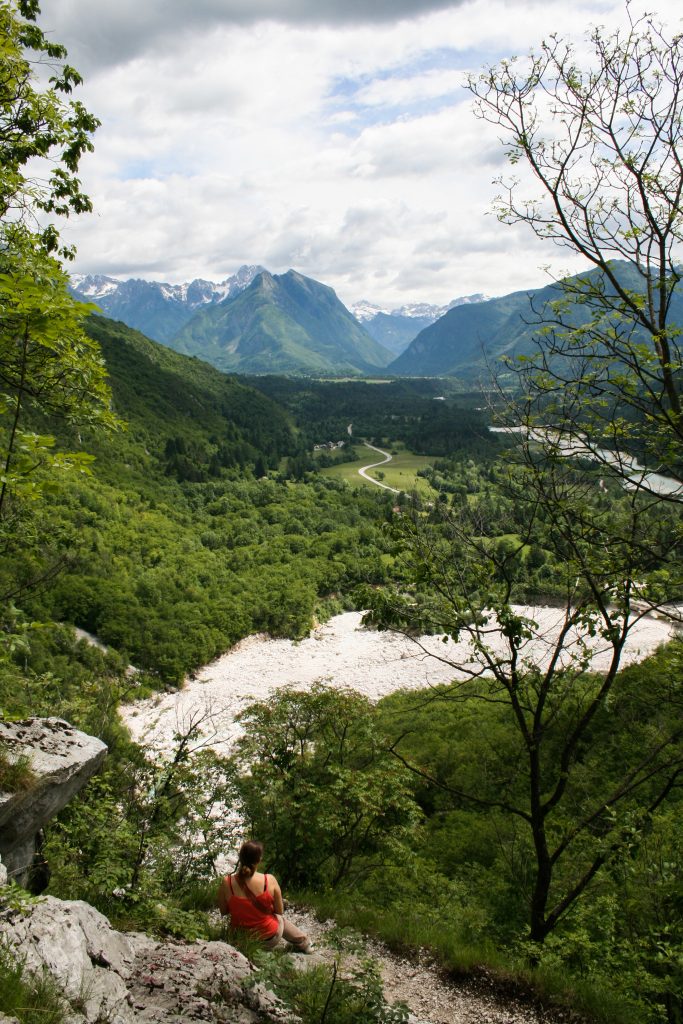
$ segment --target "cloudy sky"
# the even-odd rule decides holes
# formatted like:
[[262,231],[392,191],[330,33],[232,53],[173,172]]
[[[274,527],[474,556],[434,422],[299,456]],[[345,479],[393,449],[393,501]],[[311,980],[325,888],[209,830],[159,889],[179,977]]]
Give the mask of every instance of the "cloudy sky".
[[[78,96],[101,120],[94,153],[82,163],[82,179],[95,204],[95,214],[68,222],[63,237],[79,247],[75,271],[179,283],[199,276],[220,281],[244,263],[259,263],[276,273],[292,268],[333,286],[347,305],[364,298],[390,308],[411,301],[442,302],[480,291],[492,295],[544,284],[545,266],[573,270],[566,253],[540,245],[527,230],[500,225],[490,211],[496,189],[491,180],[507,169],[497,134],[473,116],[465,76],[512,54],[525,54],[553,31],[574,39],[580,48],[585,31],[597,24],[612,28],[624,21],[625,4],[604,0],[335,0],[42,0],[41,27],[69,49],[69,59],[86,78]],[[656,0],[643,6],[678,31],[683,26],[677,0]]]

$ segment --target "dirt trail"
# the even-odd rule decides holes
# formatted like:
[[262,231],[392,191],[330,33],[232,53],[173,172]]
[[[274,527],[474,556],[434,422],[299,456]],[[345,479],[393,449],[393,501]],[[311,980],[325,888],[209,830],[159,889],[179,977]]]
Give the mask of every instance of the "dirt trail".
[[[382,943],[366,938],[364,944],[368,954],[380,963],[386,1000],[391,1004],[403,1002],[410,1010],[412,1024],[566,1024],[570,1017],[560,1012],[544,1011],[514,999],[502,999],[496,993],[493,980],[487,983],[484,977],[477,980],[477,986],[450,982],[441,970],[432,963],[426,953],[408,959],[391,952]],[[333,962],[335,951],[326,945],[326,935],[334,926],[334,922],[320,922],[311,913],[295,908],[287,908],[287,916],[310,935],[315,946],[312,962]]]

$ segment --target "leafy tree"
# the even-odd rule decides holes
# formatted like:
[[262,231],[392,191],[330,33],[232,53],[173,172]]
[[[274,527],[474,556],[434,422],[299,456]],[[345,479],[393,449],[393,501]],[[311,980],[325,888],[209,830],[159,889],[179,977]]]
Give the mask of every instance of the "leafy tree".
[[54,452],[54,437],[29,429],[47,417],[59,416],[72,423],[114,425],[116,420],[109,408],[110,394],[106,381],[106,371],[97,346],[83,331],[82,322],[89,310],[69,296],[66,276],[55,259],[36,248],[24,237],[19,247],[16,234],[12,246],[0,252],[0,426],[2,432],[0,494],[0,535],[6,539],[20,511],[19,499],[36,495],[45,484],[44,468],[86,467],[90,459],[82,451],[67,455]]
[[[34,229],[38,217],[47,214],[66,216],[91,210],[91,201],[82,191],[77,174],[81,156],[93,148],[91,138],[99,123],[79,101],[66,98],[81,81],[81,75],[66,62],[67,53],[63,46],[46,38],[36,23],[40,10],[37,0],[3,0],[0,4],[0,57],[2,68],[0,79],[0,219],[5,234],[13,232],[18,223]],[[38,240],[49,252],[58,248],[59,240],[55,226],[39,228]],[[39,70],[52,72],[46,87],[38,87]],[[48,163],[50,170],[45,178],[40,172],[41,162]],[[68,256],[71,250],[62,250]]]
[[104,769],[49,827],[45,851],[52,868],[50,891],[62,896],[84,898],[117,920],[137,920],[147,928],[181,933],[190,938],[198,922],[182,912],[182,905],[193,887],[203,884],[214,887],[217,857],[235,845],[238,823],[226,813],[225,803],[230,767],[207,748],[207,741],[199,735],[205,716],[199,711],[182,724],[169,751],[153,751],[150,755],[119,740]]
[[[533,881],[529,893],[530,938],[541,943],[589,886],[599,871],[626,847],[627,824],[640,829],[678,783],[683,773],[683,729],[680,722],[679,664],[672,659],[672,676],[642,695],[641,713],[627,712],[626,722],[632,722],[631,738],[620,746],[619,771],[609,772],[599,760],[588,769],[589,758],[612,747],[624,724],[615,709],[626,706],[620,667],[630,635],[651,605],[640,600],[648,591],[648,577],[670,566],[669,599],[681,594],[679,507],[668,504],[654,506],[637,490],[603,496],[597,486],[595,466],[578,467],[566,459],[546,460],[539,456],[528,466],[523,458],[512,464],[506,493],[516,508],[520,537],[502,542],[483,534],[475,508],[448,509],[440,505],[427,516],[417,510],[399,518],[396,528],[403,540],[405,583],[388,592],[367,591],[374,622],[413,634],[427,630],[470,641],[472,655],[463,663],[455,663],[451,697],[467,706],[500,705],[513,728],[514,740],[492,747],[484,778],[472,777],[465,762],[449,783],[428,776],[456,799],[511,815],[529,835]],[[552,558],[554,590],[559,598],[552,630],[537,621],[534,610],[518,607],[526,585],[524,550],[543,531]],[[596,642],[602,651],[602,671],[592,666],[592,650]],[[642,734],[637,722],[649,720],[652,728]]]
[[[679,207],[683,178],[679,155],[683,129],[683,38],[668,39],[647,20],[631,23],[627,36],[592,33],[596,63],[587,73],[578,69],[571,47],[554,37],[523,67],[513,59],[471,81],[480,114],[504,129],[512,163],[527,163],[545,193],[538,202],[521,199],[513,182],[498,206],[502,221],[527,223],[541,238],[556,240],[587,258],[596,267],[551,308],[548,327],[539,333],[538,355],[520,369],[513,397],[508,397],[508,422],[522,428],[522,442],[513,455],[504,494],[516,522],[518,543],[490,541],[474,509],[434,510],[428,522],[419,512],[402,521],[414,582],[429,599],[413,600],[405,588],[391,600],[375,595],[374,617],[379,623],[411,630],[426,625],[472,642],[472,662],[456,667],[463,682],[453,683],[453,697],[466,702],[499,704],[514,727],[516,742],[492,756],[491,791],[458,775],[452,796],[507,813],[528,829],[533,864],[529,896],[529,938],[541,944],[604,868],[626,848],[630,828],[641,829],[678,785],[683,771],[678,659],[661,692],[644,694],[640,713],[652,726],[643,735],[619,674],[627,639],[646,610],[681,596],[681,508],[659,481],[634,466],[632,455],[640,452],[677,472],[681,432],[677,330],[669,318],[671,295],[680,278],[674,261],[683,226]],[[525,548],[543,535],[563,597],[555,630],[548,632],[518,606]],[[612,750],[617,733],[622,739],[618,773],[587,766],[601,748]],[[605,651],[602,671],[592,671],[591,645],[597,637]],[[626,706],[632,732],[624,734],[614,708]]]
[[[84,469],[89,458],[81,452],[68,455],[55,453],[52,432],[37,433],[51,417],[59,416],[71,423],[115,425],[105,371],[97,346],[82,332],[82,320],[88,311],[69,296],[66,276],[51,253],[58,249],[58,234],[53,224],[37,229],[37,221],[49,213],[63,216],[91,209],[76,174],[82,154],[92,148],[90,138],[98,123],[78,101],[64,99],[81,80],[77,72],[66,63],[66,49],[46,39],[35,22],[40,10],[36,0],[1,0],[0,5],[0,54],[3,62],[0,80],[0,542],[6,552],[19,538],[22,544],[35,544],[26,510],[28,499],[40,495],[49,482],[48,472],[67,467]],[[46,88],[37,88],[38,67],[53,71]],[[51,167],[46,178],[42,176],[41,160]],[[3,596],[14,596],[12,587]]]
[[417,810],[410,794],[410,776],[383,746],[367,699],[352,691],[338,691],[317,683],[310,691],[281,690],[268,700],[251,705],[238,718],[246,732],[239,742],[238,762],[242,769],[240,785],[245,812],[253,833],[264,842],[272,869],[288,884],[310,889],[334,887],[369,869],[406,839],[417,820]]
[[[647,16],[634,21],[627,6],[629,27],[607,36],[600,27],[591,34],[593,60],[586,69],[578,65],[572,45],[554,35],[525,61],[514,58],[469,79],[478,115],[501,129],[511,164],[528,174],[521,180],[498,179],[504,189],[497,201],[497,212],[503,223],[526,223],[542,240],[551,240],[586,259],[594,271],[562,284],[564,295],[538,316],[545,326],[541,346],[521,386],[529,389],[531,403],[566,449],[583,450],[645,489],[653,483],[632,464],[634,453],[681,476],[680,445],[682,437],[680,329],[671,319],[672,296],[681,278],[676,251],[683,237],[681,199],[683,192],[683,36],[670,37]],[[529,198],[529,176],[540,188],[540,197]]]

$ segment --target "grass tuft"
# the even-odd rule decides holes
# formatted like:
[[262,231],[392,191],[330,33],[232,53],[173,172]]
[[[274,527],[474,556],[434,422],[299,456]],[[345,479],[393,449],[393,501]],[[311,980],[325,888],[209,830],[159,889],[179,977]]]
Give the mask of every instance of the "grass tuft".
[[17,1018],[21,1024],[64,1024],[67,1008],[54,980],[46,974],[32,974],[24,970],[24,964],[11,953],[7,946],[0,942],[0,1012],[8,1016]]
[[24,754],[14,758],[5,744],[0,743],[0,792],[7,793],[14,793],[27,791],[32,788],[36,781],[36,775],[32,768],[30,756]]

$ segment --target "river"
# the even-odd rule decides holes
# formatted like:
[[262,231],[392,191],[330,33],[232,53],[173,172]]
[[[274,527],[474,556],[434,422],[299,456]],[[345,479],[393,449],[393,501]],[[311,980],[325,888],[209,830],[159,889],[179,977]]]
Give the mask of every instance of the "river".
[[508,427],[488,427],[492,433],[528,434],[529,438],[543,444],[555,445],[560,454],[570,457],[582,457],[616,469],[622,478],[624,487],[630,490],[640,489],[662,497],[672,497],[679,501],[683,500],[683,483],[675,479],[653,471],[648,470],[633,457],[625,454],[616,455],[609,450],[595,446],[583,435],[567,437],[546,428],[529,428],[525,426],[510,426]]

